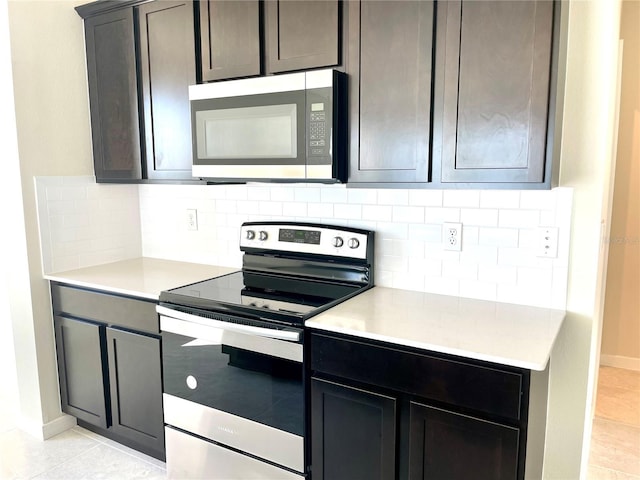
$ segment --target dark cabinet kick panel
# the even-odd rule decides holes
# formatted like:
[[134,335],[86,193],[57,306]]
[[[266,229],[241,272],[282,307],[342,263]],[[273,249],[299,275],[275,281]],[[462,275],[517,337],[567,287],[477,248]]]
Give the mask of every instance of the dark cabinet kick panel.
[[338,0],[307,0],[303,1],[289,0],[265,0],[265,6],[266,60],[268,73],[272,73],[333,66],[340,64],[340,11],[341,5]]
[[440,12],[439,25],[447,25],[442,30],[439,45],[447,45],[441,89],[443,100],[442,118],[442,182],[543,182],[544,174],[547,134],[549,89],[553,20],[553,2],[539,1],[446,1]]
[[200,36],[202,81],[208,81],[261,75],[262,71],[261,66],[261,8],[259,0],[232,1],[228,0],[202,0],[199,5],[200,23]]
[[89,94],[95,175],[97,179],[118,180],[136,180],[142,178],[138,108],[133,10],[129,8],[86,19],[85,29]]

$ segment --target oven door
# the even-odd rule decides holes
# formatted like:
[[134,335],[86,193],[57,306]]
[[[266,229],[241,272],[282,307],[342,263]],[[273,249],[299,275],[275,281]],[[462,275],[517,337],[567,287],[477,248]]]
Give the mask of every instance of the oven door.
[[[167,425],[215,442],[218,445],[206,445],[206,449],[227,447],[299,472],[304,472],[304,400],[301,329],[273,330],[201,318],[179,312],[167,314],[169,309],[163,307],[160,319],[162,340],[164,418]],[[182,455],[174,455],[168,442],[167,447],[167,471],[190,472],[177,465]],[[257,462],[254,458],[246,457],[246,463]],[[295,338],[299,340],[285,340],[273,337]]]

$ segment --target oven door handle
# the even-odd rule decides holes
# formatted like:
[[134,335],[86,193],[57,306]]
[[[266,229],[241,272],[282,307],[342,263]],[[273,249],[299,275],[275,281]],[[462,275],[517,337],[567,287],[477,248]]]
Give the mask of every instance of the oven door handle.
[[[155,310],[158,314],[173,318],[206,326],[258,336],[279,340],[300,342],[301,332],[297,330],[281,329],[273,329],[221,321],[202,317],[184,312],[157,305]],[[161,322],[161,331],[162,329],[162,320]],[[181,332],[172,332],[179,334]]]

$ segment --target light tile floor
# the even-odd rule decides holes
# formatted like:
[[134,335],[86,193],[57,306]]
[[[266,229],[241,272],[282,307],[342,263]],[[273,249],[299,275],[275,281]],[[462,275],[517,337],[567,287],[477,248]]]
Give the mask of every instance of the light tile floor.
[[14,421],[16,409],[15,393],[9,389],[0,371],[0,441],[0,480],[28,479],[51,480],[85,479],[98,480],[148,479],[153,480],[166,479],[166,471],[164,463],[79,427],[69,430],[43,442],[32,437],[15,427]]
[[[14,393],[3,387],[0,391],[0,480],[17,479],[58,480],[77,479],[148,479],[152,480],[166,479],[166,472],[164,463],[111,441],[79,427],[74,428],[43,442],[35,439],[16,428],[14,424],[16,405]],[[589,480],[640,480],[640,373],[608,367],[601,367],[600,371],[588,477]]]
[[593,425],[588,477],[589,480],[640,480],[640,372],[604,366],[600,367],[596,402],[596,413]]

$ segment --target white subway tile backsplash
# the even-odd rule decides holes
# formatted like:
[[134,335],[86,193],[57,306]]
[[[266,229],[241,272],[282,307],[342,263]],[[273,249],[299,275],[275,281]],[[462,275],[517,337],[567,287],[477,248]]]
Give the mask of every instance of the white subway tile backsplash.
[[551,210],[555,209],[556,203],[556,190],[551,190],[547,191],[541,190],[523,190],[520,195],[520,209],[547,210]]
[[393,209],[392,220],[395,222],[400,222],[413,223],[422,222],[424,218],[425,212],[423,207],[408,206],[394,206]]
[[533,228],[538,226],[540,222],[540,210],[499,210],[499,221],[498,226],[512,228]]
[[477,299],[495,301],[497,296],[497,286],[495,283],[491,283],[473,280],[464,280],[460,280],[459,292],[460,296]]
[[490,227],[498,225],[498,209],[474,209],[462,208],[460,211],[460,222],[464,225],[470,225]]
[[288,217],[307,217],[307,203],[301,202],[297,202],[295,203],[283,203],[283,216]]
[[445,190],[443,194],[443,206],[448,207],[480,207],[480,191],[476,190],[468,190],[464,191],[458,190]]
[[337,219],[362,219],[362,206],[357,204],[335,204],[333,216]]
[[307,203],[307,212],[309,216],[316,217],[333,217],[334,213],[334,205],[330,203],[329,204],[323,203]]
[[[143,255],[171,259],[240,267],[242,255],[238,247],[239,227],[243,221],[277,220],[325,223],[374,230],[376,235],[376,285],[484,299],[565,308],[572,190],[568,188],[540,192],[349,188],[344,185],[293,184],[203,185],[96,185],[94,177],[37,177],[36,182],[38,212],[41,231],[44,270],[50,272]],[[558,258],[548,259],[536,257],[535,231],[543,223],[558,227],[560,243]],[[442,222],[463,222],[462,252],[443,250]],[[186,208],[198,209],[199,231],[187,231],[184,218]]]
[[[497,262],[498,252],[498,248],[493,246],[475,245],[469,245],[467,244],[460,253],[460,262],[463,263],[491,264],[495,265]],[[464,243],[464,237],[463,239],[463,245]]]
[[387,222],[392,220],[392,213],[393,211],[391,206],[371,205],[362,205],[362,219],[366,220],[379,221],[387,221]]
[[318,187],[314,188],[310,187],[295,187],[295,195],[294,197],[296,202],[321,202],[321,197],[320,188]]
[[348,203],[368,204],[372,205],[377,203],[377,190],[369,189],[347,189],[347,193]]
[[409,224],[409,238],[411,239],[420,240],[424,242],[435,243],[440,243],[442,238],[442,226],[437,224]]
[[480,264],[478,267],[478,280],[486,283],[507,284],[515,285],[517,282],[517,267],[509,266],[502,266],[493,264]]
[[383,205],[409,205],[409,195],[408,190],[402,189],[385,189],[383,190],[379,190],[377,196],[378,204]]
[[409,190],[409,205],[421,206],[438,207],[442,206],[443,202],[443,191],[439,190]]
[[[266,201],[271,200],[271,189],[267,187],[251,185],[247,187],[247,197],[249,200]],[[295,190],[294,192],[294,199],[295,197]]]
[[508,190],[482,190],[480,193],[480,208],[496,208],[500,209],[519,208],[520,198],[520,191]]
[[424,287],[425,285],[425,291],[436,294],[458,296],[459,292],[460,283],[459,279],[436,276],[434,277],[425,277]]
[[379,222],[377,223],[376,236],[379,238],[404,239],[404,240],[408,239],[408,224],[401,223]]
[[424,223],[439,224],[446,222],[460,222],[460,209],[455,208],[429,207],[425,207],[425,214]]
[[478,268],[477,264],[473,262],[469,263],[464,263],[461,261],[454,261],[446,260],[442,262],[442,277],[449,278],[473,280],[477,279],[478,273]]
[[463,225],[462,234],[462,246],[465,250],[467,246],[474,245],[478,245],[479,237],[479,227]]
[[330,187],[328,186],[321,189],[321,201],[327,203],[348,203],[348,196],[346,188],[343,186],[334,186]]
[[483,227],[479,229],[479,236],[478,243],[481,245],[504,247],[518,247],[519,232],[518,229],[500,228],[487,228]]

